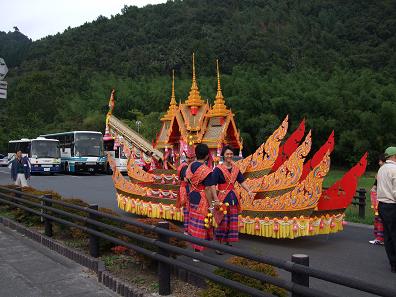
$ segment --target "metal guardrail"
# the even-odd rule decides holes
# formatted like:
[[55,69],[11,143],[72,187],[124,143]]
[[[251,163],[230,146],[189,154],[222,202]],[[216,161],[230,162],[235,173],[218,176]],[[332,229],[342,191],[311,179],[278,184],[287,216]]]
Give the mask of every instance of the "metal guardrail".
[[[353,205],[357,205],[358,207],[358,214],[360,218],[364,219],[366,215],[366,208],[367,192],[365,188],[361,188],[357,190],[356,190],[355,194],[351,203]],[[323,190],[329,189],[327,187],[323,187]]]
[[[116,244],[124,246],[158,261],[159,265],[158,275],[159,279],[159,295],[170,295],[170,276],[171,266],[181,268],[210,280],[233,288],[253,296],[274,296],[233,280],[227,279],[212,272],[195,266],[191,260],[191,264],[170,257],[169,253],[183,255],[217,267],[226,269],[285,289],[291,292],[293,297],[314,297],[318,296],[331,297],[337,296],[309,286],[309,278],[311,277],[376,295],[390,297],[396,296],[396,291],[350,277],[309,267],[309,257],[305,255],[293,255],[291,261],[283,260],[267,256],[262,256],[240,249],[219,244],[215,242],[198,239],[181,233],[170,231],[168,222],[161,222],[156,226],[148,225],[130,218],[119,217],[97,211],[97,204],[89,207],[83,207],[52,199],[51,195],[38,196],[0,186],[0,202],[19,208],[44,218],[45,236],[53,236],[52,227],[53,222],[70,227],[77,228],[89,234],[89,246],[90,256],[99,257],[99,240],[106,240]],[[218,259],[195,253],[189,250],[174,246],[168,243],[170,238],[175,238],[225,252],[229,254],[264,263],[283,269],[291,273],[292,281],[277,278],[235,265],[224,262]],[[109,219],[114,222],[127,224],[159,234],[157,239],[150,238],[101,222],[101,218]],[[151,251],[102,232],[101,230],[107,230],[158,248],[158,252]],[[88,216],[83,216],[65,211],[55,207],[56,205],[83,212]],[[85,224],[80,226],[75,221]]]
[[360,218],[364,219],[366,215],[366,193],[367,193],[365,188],[361,188],[356,191],[357,195],[355,195],[353,200],[352,203],[354,205],[358,205],[358,214]]

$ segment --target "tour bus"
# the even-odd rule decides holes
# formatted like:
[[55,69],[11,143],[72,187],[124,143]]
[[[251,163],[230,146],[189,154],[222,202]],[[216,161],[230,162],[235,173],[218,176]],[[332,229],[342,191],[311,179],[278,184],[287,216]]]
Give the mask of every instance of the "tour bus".
[[72,132],[67,132],[51,134],[41,135],[42,137],[55,139],[59,140],[62,169],[65,173],[88,172],[92,174],[105,171],[106,158],[104,154],[103,145],[103,141],[101,132],[89,131],[70,131]]
[[[115,161],[118,169],[121,173],[126,173],[127,171],[127,164],[128,160],[123,150],[123,146],[122,145],[115,142],[114,138],[110,137],[106,138],[105,136],[104,139],[104,149],[106,154],[109,153]],[[110,166],[107,162],[106,167],[106,172],[109,174],[113,173]]]
[[15,153],[20,150],[22,152],[22,156],[28,156],[30,163],[30,167],[31,173],[59,173],[61,168],[61,163],[59,147],[59,141],[55,139],[47,139],[43,137],[39,137],[35,139],[30,139],[24,138],[20,140],[13,140],[9,141],[8,148],[8,159],[10,163],[15,157]]

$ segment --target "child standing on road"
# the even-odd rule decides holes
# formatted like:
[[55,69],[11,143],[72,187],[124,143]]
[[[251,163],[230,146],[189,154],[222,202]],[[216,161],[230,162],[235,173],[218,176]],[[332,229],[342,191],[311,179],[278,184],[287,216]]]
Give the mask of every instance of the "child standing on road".
[[[375,238],[374,239],[369,241],[370,244],[379,245],[384,245],[384,238],[383,233],[384,229],[381,218],[379,216],[378,211],[377,190],[377,176],[374,184],[370,192],[371,202],[371,209],[372,207],[375,213],[374,222],[374,234]],[[384,154],[379,155],[379,159],[378,163],[380,167],[385,163],[385,158]]]

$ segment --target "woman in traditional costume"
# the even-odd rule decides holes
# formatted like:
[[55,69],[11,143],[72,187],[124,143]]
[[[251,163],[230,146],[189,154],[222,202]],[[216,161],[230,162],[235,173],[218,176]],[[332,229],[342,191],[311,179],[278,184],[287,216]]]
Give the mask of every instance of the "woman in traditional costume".
[[[211,228],[205,227],[205,219],[209,213],[208,210],[214,200],[217,200],[216,194],[214,190],[214,184],[212,178],[212,170],[204,163],[208,159],[209,149],[206,144],[198,144],[195,149],[196,160],[189,165],[186,171],[186,177],[189,183],[190,189],[189,196],[189,213],[188,232],[191,236],[202,239],[210,240],[212,237],[212,233]],[[194,244],[191,244],[196,252],[202,251],[205,247]]]
[[221,155],[224,158],[224,162],[215,167],[213,171],[213,180],[217,187],[218,192],[217,197],[220,203],[222,203],[221,208],[224,212],[224,216],[223,218],[215,230],[215,237],[220,243],[224,243],[228,245],[232,242],[237,242],[239,238],[238,215],[241,210],[239,198],[234,189],[234,185],[237,181],[252,197],[253,194],[247,185],[242,174],[237,166],[233,162],[234,153],[232,148],[229,146],[225,146],[222,150]]
[[184,221],[184,232],[187,236],[188,232],[189,208],[189,203],[188,199],[189,187],[188,182],[186,178],[186,172],[189,164],[191,164],[195,159],[195,153],[193,147],[188,147],[187,151],[185,151],[186,161],[181,163],[177,170],[180,182],[180,186],[178,196],[176,203],[176,207],[179,208],[183,207]]

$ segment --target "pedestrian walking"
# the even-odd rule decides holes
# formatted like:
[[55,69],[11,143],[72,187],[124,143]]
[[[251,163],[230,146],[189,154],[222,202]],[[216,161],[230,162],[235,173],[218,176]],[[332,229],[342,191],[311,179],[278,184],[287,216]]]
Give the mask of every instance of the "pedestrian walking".
[[28,157],[24,156],[23,158],[22,153],[19,149],[16,153],[15,159],[11,162],[11,177],[15,184],[15,185],[24,187],[28,187],[28,185],[27,181],[30,177],[30,163]]

